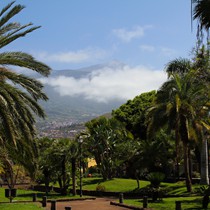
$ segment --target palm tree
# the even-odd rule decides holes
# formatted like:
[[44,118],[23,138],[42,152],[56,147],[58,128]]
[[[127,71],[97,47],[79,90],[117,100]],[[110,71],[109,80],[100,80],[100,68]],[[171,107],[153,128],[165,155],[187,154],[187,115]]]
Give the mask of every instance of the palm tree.
[[172,73],[176,73],[180,75],[181,76],[182,76],[191,70],[191,65],[192,65],[190,60],[188,59],[183,58],[180,58],[173,60],[169,62],[166,66],[166,71],[168,75],[168,79],[169,78],[174,74]]
[[37,155],[38,155],[36,146],[35,144],[31,145],[27,144],[23,141],[16,146],[18,147],[13,147],[15,146],[7,143],[1,144],[0,145],[0,162],[2,162],[2,168],[4,169],[3,173],[6,180],[7,180],[7,184],[10,189],[14,188],[15,185],[17,180],[18,173],[15,173],[14,168],[15,166],[23,167],[32,180],[34,180],[37,170]]
[[193,19],[197,19],[198,21],[200,30],[205,29],[207,32],[210,26],[210,12],[209,14],[210,8],[210,1],[208,0],[192,0],[192,2],[194,5],[193,15]]
[[72,171],[71,169],[72,176],[71,174],[72,180],[72,194],[75,195],[76,195],[76,165],[78,158],[80,154],[79,153],[79,143],[77,141],[73,140],[72,140],[69,146],[68,145],[69,154],[71,161],[71,167]]
[[[21,52],[2,52],[0,55],[0,126],[0,140],[3,142],[9,141],[15,145],[23,139],[31,142],[36,132],[34,125],[35,121],[34,113],[40,117],[44,117],[45,116],[44,112],[37,102],[39,100],[47,100],[47,96],[42,91],[42,85],[39,81],[23,75],[11,70],[9,66],[23,67],[37,72],[45,76],[49,75],[50,68],[46,65],[36,60],[29,54]],[[11,19],[21,12],[24,6],[20,5],[14,5],[15,1],[13,1],[1,10],[0,15],[0,48],[3,48],[17,39],[23,37],[29,33],[39,28],[40,27],[33,27],[31,23],[25,25],[15,22],[10,22]]]
[[193,19],[198,21],[197,27],[197,31],[198,47],[199,47],[203,40],[204,35],[203,31],[206,31],[207,33],[207,45],[209,41],[209,36],[210,18],[210,12],[209,14],[210,8],[210,1],[208,0],[191,0],[192,9],[192,17]]
[[174,129],[177,135],[177,140],[181,139],[179,140],[182,142],[184,151],[184,166],[186,181],[186,186],[189,193],[192,189],[191,184],[189,166],[189,145],[190,141],[194,140],[196,132],[194,129],[195,128],[194,123],[198,118],[197,113],[197,108],[202,106],[196,102],[204,102],[203,97],[205,97],[204,90],[205,90],[201,84],[194,85],[194,79],[196,75],[195,71],[192,70],[182,76],[176,73],[172,73],[169,80],[163,84],[157,94],[156,104],[150,111],[149,116],[151,116],[151,121],[149,127],[149,131],[158,127],[166,126],[170,129]]
[[[184,76],[184,74],[188,73],[191,69],[195,69],[196,76],[195,78],[194,85],[198,85],[202,83],[203,88],[205,89],[209,87],[208,81],[209,75],[209,54],[208,50],[206,50],[204,46],[203,47],[197,50],[194,60],[194,63],[187,59],[180,58],[172,61],[168,63],[166,70],[167,73],[169,78],[174,73],[180,74],[178,75],[180,76]],[[198,105],[197,116],[199,120],[194,121],[194,127],[197,132],[197,136],[202,140],[200,142],[202,143],[200,151],[201,155],[201,183],[204,184],[209,184],[208,172],[208,156],[207,149],[208,151],[207,143],[207,139],[204,134],[203,136],[204,129],[206,130],[205,125],[208,125],[205,123],[204,125],[204,118],[208,116],[208,112],[206,109],[206,102],[208,102],[209,98],[209,94],[204,91],[202,94],[206,95],[206,97],[204,97],[204,101],[200,101],[200,105]],[[176,134],[177,138],[178,141],[178,134]],[[202,124],[204,126],[199,126]],[[198,138],[196,137],[195,137],[196,140]],[[201,118],[198,117],[201,116]]]
[[92,120],[86,123],[87,130],[85,135],[87,136],[84,140],[85,145],[89,153],[95,158],[98,168],[99,168],[104,180],[111,179],[115,173],[117,168],[130,158],[133,154],[133,149],[135,142],[131,133],[125,129],[124,125],[120,122],[114,118],[107,119],[107,118],[103,116]]
[[[209,123],[209,103],[210,95],[209,91],[204,91],[203,94],[205,96],[203,101],[200,101],[200,106],[198,106],[197,112],[197,116],[200,117],[196,122],[195,120],[195,127],[201,140],[201,147],[200,145],[201,151],[201,178],[200,183],[203,184],[209,184],[209,174],[208,170],[209,166],[208,159],[208,131],[210,130]],[[196,69],[196,76],[195,85],[200,84],[204,85],[203,86],[204,90],[208,90],[210,85],[209,82],[210,82],[209,78],[210,78],[209,72],[210,74],[210,69],[209,50],[204,46],[202,46],[202,47],[196,50],[196,53],[193,65],[193,68]]]

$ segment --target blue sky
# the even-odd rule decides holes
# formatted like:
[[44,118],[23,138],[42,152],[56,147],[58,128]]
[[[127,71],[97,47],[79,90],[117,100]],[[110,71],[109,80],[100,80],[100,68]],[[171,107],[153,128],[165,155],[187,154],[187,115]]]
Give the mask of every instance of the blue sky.
[[[18,0],[15,2],[27,6],[15,19],[23,23],[32,22],[36,25],[40,25],[43,27],[11,45],[9,49],[22,50],[37,55],[43,55],[43,60],[54,69],[60,69],[77,68],[89,65],[107,62],[114,60],[120,61],[132,66],[137,65],[145,65],[160,69],[170,60],[177,57],[188,57],[191,50],[195,43],[195,33],[196,29],[194,26],[194,33],[191,32],[190,13],[190,0],[97,0],[64,0],[60,1],[44,0],[35,0],[31,1],[25,0]],[[11,1],[1,1],[1,7],[6,4]]]
[[[165,76],[156,76],[161,78],[153,88],[152,84],[156,81],[146,79],[152,76],[150,72],[159,71],[161,75],[166,64],[171,60],[180,57],[188,58],[196,41],[196,27],[194,22],[193,32],[191,28],[190,0],[89,0],[30,0],[18,0],[15,2],[27,6],[14,20],[23,23],[33,22],[35,26],[41,24],[42,28],[15,42],[3,50],[15,50],[27,52],[49,65],[53,69],[75,69],[97,64],[109,63],[114,61],[125,64],[132,75],[132,70],[147,71],[147,73],[139,75],[145,87],[149,81],[150,87],[137,90],[142,87],[136,87],[136,91],[125,98],[133,97],[138,91],[143,92],[154,88],[158,88],[165,78]],[[6,0],[0,2],[1,7],[10,1]],[[127,74],[122,78],[125,78]]]

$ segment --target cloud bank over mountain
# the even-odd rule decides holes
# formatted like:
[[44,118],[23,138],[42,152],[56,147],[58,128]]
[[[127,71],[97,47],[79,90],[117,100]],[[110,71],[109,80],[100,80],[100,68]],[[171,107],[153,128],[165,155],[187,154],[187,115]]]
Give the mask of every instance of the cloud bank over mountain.
[[43,83],[53,87],[60,95],[65,96],[81,96],[89,100],[93,100],[97,102],[102,102],[107,103],[112,100],[121,100],[125,101],[131,99],[140,94],[144,92],[150,91],[159,88],[163,82],[165,82],[167,77],[164,71],[151,69],[147,67],[141,66],[131,67],[127,65],[116,65],[112,66],[105,66],[97,70],[91,72],[85,76],[79,78],[64,76],[51,77],[47,78],[42,78],[41,80]]

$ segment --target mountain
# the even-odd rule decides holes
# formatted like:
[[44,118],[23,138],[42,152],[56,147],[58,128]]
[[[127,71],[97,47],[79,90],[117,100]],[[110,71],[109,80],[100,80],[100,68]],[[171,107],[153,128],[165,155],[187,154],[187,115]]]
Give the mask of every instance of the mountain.
[[[106,113],[110,113],[114,109],[118,108],[125,101],[114,100],[114,99],[105,103],[103,102],[98,102],[92,99],[87,99],[83,96],[79,95],[69,96],[71,95],[61,95],[54,85],[54,87],[48,84],[45,84],[44,91],[47,95],[49,99],[47,102],[40,101],[41,105],[44,109],[47,116],[45,120],[38,119],[37,125],[39,129],[44,130],[52,128],[59,128],[68,127],[77,124],[81,124]],[[113,67],[113,65],[118,65],[115,63],[104,65],[97,65],[85,68],[74,70],[53,70],[51,74],[47,79],[49,80],[53,78],[61,77],[78,79],[90,77],[92,72],[96,72],[106,67]],[[32,75],[39,80],[40,75]],[[52,132],[51,130],[47,133]]]

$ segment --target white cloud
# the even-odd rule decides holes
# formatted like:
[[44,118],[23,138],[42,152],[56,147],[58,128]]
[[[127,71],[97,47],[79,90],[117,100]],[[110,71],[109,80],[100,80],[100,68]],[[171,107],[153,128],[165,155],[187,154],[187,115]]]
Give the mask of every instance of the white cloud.
[[155,47],[150,45],[141,45],[140,48],[142,51],[150,52],[154,52],[155,51]]
[[145,33],[145,30],[149,28],[151,28],[151,26],[147,26],[141,27],[142,26],[137,26],[132,29],[133,30],[128,30],[124,28],[118,29],[114,29],[113,31],[114,35],[121,39],[121,40],[125,42],[129,42],[134,39],[143,37]]
[[145,67],[138,66],[133,68],[129,66],[120,67],[122,68],[115,67],[115,68],[106,67],[97,71],[92,72],[92,74],[85,78],[76,79],[72,77],[66,77],[62,76],[54,78],[45,78],[40,80],[45,84],[51,85],[57,91],[62,95],[77,96],[83,96],[84,98],[94,100],[100,102],[105,102],[109,101],[113,99],[126,100],[131,99],[137,95],[141,93],[153,90],[158,89],[161,85],[166,79],[164,71],[149,69]]
[[36,54],[36,57],[41,60],[45,61],[65,63],[79,63],[86,62],[103,58],[107,54],[104,50],[100,49],[89,48],[85,49],[76,51],[60,52],[51,54],[46,52],[43,52]]

